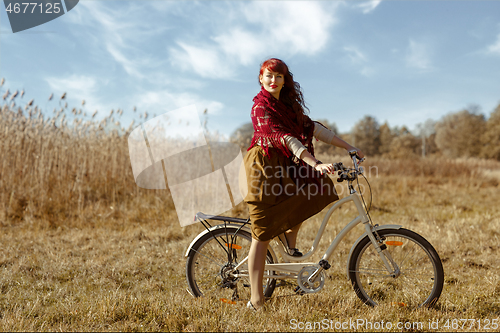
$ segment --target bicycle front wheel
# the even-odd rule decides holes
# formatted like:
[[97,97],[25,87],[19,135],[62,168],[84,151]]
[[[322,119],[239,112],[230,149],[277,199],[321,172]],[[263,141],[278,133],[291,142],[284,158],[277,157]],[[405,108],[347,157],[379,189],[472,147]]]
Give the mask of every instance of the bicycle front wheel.
[[366,304],[373,306],[383,304],[418,307],[434,305],[438,300],[442,291],[444,280],[444,274],[441,260],[432,245],[421,236],[414,232],[403,228],[398,230],[388,229],[377,231],[383,240],[386,248],[382,253],[388,253],[387,259],[391,258],[398,268],[393,272],[388,272],[380,256],[375,249],[368,236],[364,237],[358,244],[352,254],[349,264],[349,276],[358,297]]
[[[246,261],[237,269],[236,268],[248,255],[252,239],[251,234],[247,231],[232,227],[226,227],[218,229],[206,234],[193,245],[188,255],[186,266],[186,272],[189,288],[192,294],[197,297],[203,296],[216,298],[221,301],[230,303],[241,300],[250,300],[250,284],[248,276],[248,266]],[[263,283],[265,297],[270,297],[274,291],[276,280],[269,278],[264,278]],[[268,249],[266,259],[266,263],[273,263],[273,259]],[[269,271],[265,273],[271,275]]]

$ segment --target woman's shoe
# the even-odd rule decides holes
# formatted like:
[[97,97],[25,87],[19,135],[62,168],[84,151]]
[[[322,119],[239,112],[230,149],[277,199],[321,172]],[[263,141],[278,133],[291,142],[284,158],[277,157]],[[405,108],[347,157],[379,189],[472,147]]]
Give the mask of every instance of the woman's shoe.
[[283,245],[288,254],[295,257],[300,257],[304,255],[296,248],[290,248],[289,245],[288,241],[286,237],[285,233],[281,233],[283,234],[278,235],[278,238]]
[[296,257],[300,257],[304,255],[296,248],[289,248],[288,251],[290,255]]
[[247,306],[248,309],[253,309],[251,310],[257,311],[257,310],[253,304],[252,305],[251,301],[248,301]]

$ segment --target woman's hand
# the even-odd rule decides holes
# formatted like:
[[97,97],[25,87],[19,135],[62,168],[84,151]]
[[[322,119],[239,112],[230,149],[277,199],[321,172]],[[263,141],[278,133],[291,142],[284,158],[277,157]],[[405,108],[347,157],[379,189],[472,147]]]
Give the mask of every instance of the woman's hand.
[[315,170],[321,172],[321,174],[327,173],[331,173],[330,174],[335,172],[333,165],[333,164],[322,163],[315,166]]
[[357,152],[357,155],[361,158],[365,157],[364,156],[363,152],[359,149],[355,147],[351,146],[350,149],[347,149],[348,152],[353,151],[353,150]]

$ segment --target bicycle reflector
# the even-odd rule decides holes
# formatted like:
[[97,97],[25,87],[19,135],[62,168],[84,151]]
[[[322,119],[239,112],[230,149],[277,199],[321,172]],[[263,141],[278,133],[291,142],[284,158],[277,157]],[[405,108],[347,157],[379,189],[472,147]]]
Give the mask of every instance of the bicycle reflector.
[[242,246],[235,244],[231,244],[225,243],[226,247],[230,247],[230,248],[238,250],[242,249]]
[[403,242],[399,241],[386,241],[386,243],[384,244],[391,246],[402,246],[403,244]]
[[221,298],[220,301],[225,303],[235,305],[236,303],[235,301],[229,300],[225,298]]
[[406,307],[407,305],[406,303],[400,302],[392,302],[391,305],[393,306]]

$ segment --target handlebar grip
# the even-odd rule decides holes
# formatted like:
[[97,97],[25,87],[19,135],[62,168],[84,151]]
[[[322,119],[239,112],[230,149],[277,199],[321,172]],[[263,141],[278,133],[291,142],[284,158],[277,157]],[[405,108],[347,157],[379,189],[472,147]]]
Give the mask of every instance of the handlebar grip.
[[358,155],[357,150],[351,150],[348,152],[351,157],[354,156],[359,160],[362,160],[362,158]]

